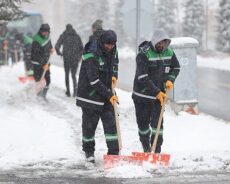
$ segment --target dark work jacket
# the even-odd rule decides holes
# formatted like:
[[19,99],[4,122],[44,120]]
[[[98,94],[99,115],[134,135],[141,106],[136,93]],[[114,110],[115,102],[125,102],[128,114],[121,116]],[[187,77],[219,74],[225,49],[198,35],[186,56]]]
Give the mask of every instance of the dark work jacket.
[[79,76],[78,87],[77,99],[76,104],[81,107],[88,108],[101,111],[103,109],[104,105],[109,103],[109,99],[113,96],[111,89],[112,80],[112,76],[117,78],[118,68],[118,56],[116,48],[110,53],[104,51],[101,44],[98,44],[97,50],[95,53],[89,52],[84,53]]
[[60,49],[62,45],[63,46],[63,50],[62,52],[64,59],[65,62],[79,62],[82,56],[83,49],[83,45],[82,41],[80,37],[73,28],[69,29],[66,29],[60,36],[55,46],[56,51],[58,55],[61,55]]
[[144,41],[139,47],[139,52],[136,58],[136,72],[134,81],[132,98],[143,102],[146,101],[151,101],[156,99],[156,95],[161,91],[165,92],[166,88],[165,89],[165,84],[167,80],[174,82],[180,70],[180,66],[176,56],[174,52],[171,48],[168,48],[162,52],[159,53],[154,50],[151,42]]
[[32,46],[31,51],[31,62],[35,65],[41,66],[41,67],[45,65],[48,61],[50,56],[50,51],[52,48],[52,44],[50,38],[46,38],[42,37],[40,33],[37,33],[33,38]]
[[103,29],[99,29],[95,31],[89,38],[89,40],[87,44],[85,45],[84,52],[94,52],[92,53],[96,52],[98,43],[97,44],[98,39],[99,41],[101,36],[104,32],[104,31]]

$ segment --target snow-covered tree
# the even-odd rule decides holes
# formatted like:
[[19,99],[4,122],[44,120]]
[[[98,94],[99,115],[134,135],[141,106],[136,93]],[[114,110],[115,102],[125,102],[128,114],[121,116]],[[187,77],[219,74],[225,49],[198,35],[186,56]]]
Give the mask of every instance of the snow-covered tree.
[[154,23],[155,27],[164,29],[168,34],[171,37],[175,36],[177,27],[176,22],[176,5],[175,0],[166,0],[162,1],[158,1],[158,2],[156,5],[156,10],[154,18]]
[[193,37],[198,40],[200,44],[200,47],[201,49],[203,44],[202,44],[204,29],[204,7],[203,0],[187,0],[187,2],[185,4],[185,15],[183,19],[183,28],[182,26],[184,36],[188,36]]
[[99,19],[103,20],[103,26],[105,27],[109,27],[110,29],[110,18],[111,18],[108,12],[110,12],[108,4],[108,0],[93,0],[95,1],[89,0],[86,0],[82,1],[72,1],[67,4],[68,13],[67,17],[69,18],[66,21],[73,24],[73,25],[82,37],[84,43],[88,41],[89,35],[92,34],[91,29],[92,24],[95,20]]
[[217,18],[218,24],[217,29],[218,33],[216,41],[217,49],[224,52],[230,52],[230,10],[230,1],[228,0],[220,0],[219,7],[219,9]]
[[109,15],[110,10],[109,7],[108,0],[97,0],[96,7],[96,11],[95,20],[98,19],[104,20],[103,21],[103,25],[107,25],[110,29],[112,24],[112,22],[111,24],[110,17],[110,13]]
[[125,33],[123,25],[124,17],[124,16],[121,10],[122,10],[122,8],[125,2],[122,0],[118,0],[116,3],[115,8],[114,25],[114,29],[116,32],[119,40],[117,41],[119,41],[119,45],[121,46],[125,45],[128,41],[127,36]]
[[23,15],[23,11],[21,10],[21,6],[20,6],[22,2],[29,2],[29,0],[1,0],[0,3],[0,20],[1,22],[14,20],[22,17]]
[[95,10],[94,4],[96,3],[90,0],[85,0],[83,1],[73,1],[68,3],[67,6],[68,13],[67,14],[67,22],[72,24],[73,26],[76,30],[81,36],[83,40],[84,44],[86,42],[88,38],[91,33],[91,25],[94,20]]

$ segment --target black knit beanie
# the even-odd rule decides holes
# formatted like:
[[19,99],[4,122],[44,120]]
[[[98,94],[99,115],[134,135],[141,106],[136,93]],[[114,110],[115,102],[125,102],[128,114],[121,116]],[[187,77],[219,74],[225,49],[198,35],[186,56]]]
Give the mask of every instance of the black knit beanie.
[[49,24],[45,23],[46,24],[42,24],[39,31],[42,32],[50,32],[50,28]]
[[101,41],[104,45],[104,43],[109,44],[116,44],[117,40],[117,36],[115,32],[112,30],[108,30],[104,32],[101,36]]

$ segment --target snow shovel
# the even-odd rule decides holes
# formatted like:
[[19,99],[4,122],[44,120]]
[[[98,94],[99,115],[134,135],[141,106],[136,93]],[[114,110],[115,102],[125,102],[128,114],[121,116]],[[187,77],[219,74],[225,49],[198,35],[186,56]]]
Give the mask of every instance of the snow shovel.
[[[46,85],[45,75],[47,71],[48,70],[44,70],[43,68],[43,72],[41,77],[39,81],[35,83],[35,90],[36,94],[37,94],[43,90]],[[46,63],[48,64],[51,62],[49,61]]]
[[19,76],[18,79],[20,83],[26,83],[28,81],[34,81],[34,77],[32,76]]
[[[157,141],[159,136],[161,124],[162,124],[163,113],[164,113],[166,102],[167,104],[167,97],[166,97],[161,108],[160,114],[157,126],[156,132],[153,143],[151,148],[151,152],[150,153],[138,152],[132,152],[132,155],[135,156],[142,158],[143,161],[148,161],[153,164],[158,165],[164,166],[168,166],[170,158],[170,156],[169,154],[155,153]],[[168,91],[167,89],[166,94],[168,97]]]
[[30,75],[31,76],[28,76],[28,72],[26,67],[26,63],[24,61],[25,75],[26,76],[19,76],[18,79],[20,83],[26,83],[28,81],[34,81],[34,77]]
[[[32,92],[32,94],[36,94],[36,95],[43,90],[46,85],[45,75],[47,71],[48,70],[43,70],[43,71],[42,75],[39,81],[38,82],[34,82],[34,78],[32,76],[32,79],[33,83],[29,85],[29,89],[25,90],[28,92],[26,93],[31,95]],[[25,76],[23,80],[23,78],[21,78],[23,82],[24,79],[27,80],[29,79],[29,75],[26,79]],[[49,64],[49,61],[46,63]]]
[[[130,156],[126,156],[120,155],[120,152],[122,148],[122,143],[120,129],[119,119],[119,115],[117,109],[117,104],[115,103],[113,107],[114,107],[114,111],[115,117],[116,126],[118,138],[119,151],[119,155],[104,155],[103,159],[104,163],[104,167],[105,169],[109,169],[114,167],[128,163],[136,164],[137,165],[141,165],[142,163],[142,161],[139,156],[132,155]],[[115,93],[115,88],[113,84],[112,85],[112,91],[114,95]]]

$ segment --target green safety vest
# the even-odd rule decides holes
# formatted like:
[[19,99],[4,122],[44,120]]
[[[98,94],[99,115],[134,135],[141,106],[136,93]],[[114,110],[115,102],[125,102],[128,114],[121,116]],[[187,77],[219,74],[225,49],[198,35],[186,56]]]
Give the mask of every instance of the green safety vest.
[[173,55],[174,52],[173,51],[171,48],[167,48],[164,52],[158,53],[151,49],[148,49],[146,53],[145,51],[145,54],[149,61],[164,60],[171,59]]
[[36,34],[33,38],[33,40],[40,44],[40,46],[44,47],[50,40],[50,37],[46,38],[41,37],[39,34]]

